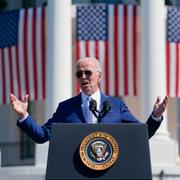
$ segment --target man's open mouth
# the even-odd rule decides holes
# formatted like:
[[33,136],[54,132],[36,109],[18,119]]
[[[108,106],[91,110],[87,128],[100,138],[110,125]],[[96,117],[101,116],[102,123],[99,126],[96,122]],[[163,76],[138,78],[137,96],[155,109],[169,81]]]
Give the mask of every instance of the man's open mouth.
[[82,82],[83,87],[84,86],[90,83],[86,82]]

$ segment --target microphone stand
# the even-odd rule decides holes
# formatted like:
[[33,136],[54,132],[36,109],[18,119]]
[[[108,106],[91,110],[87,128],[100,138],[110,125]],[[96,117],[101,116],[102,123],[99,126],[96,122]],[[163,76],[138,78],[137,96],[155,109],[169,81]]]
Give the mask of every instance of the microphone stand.
[[97,118],[97,119],[99,123],[100,121],[107,113],[108,112],[109,112],[111,108],[110,103],[109,101],[104,101],[103,105],[103,109],[100,113],[97,109],[97,102],[95,100],[91,100],[90,103],[89,108],[95,117]]
[[[89,108],[95,117],[98,119],[99,113],[99,111],[97,111],[97,102],[95,100],[91,100],[90,103]],[[98,116],[97,114],[98,112]]]
[[103,104],[103,109],[99,114],[98,121],[99,123],[101,119],[110,111],[111,107],[110,102],[108,101],[104,101]]

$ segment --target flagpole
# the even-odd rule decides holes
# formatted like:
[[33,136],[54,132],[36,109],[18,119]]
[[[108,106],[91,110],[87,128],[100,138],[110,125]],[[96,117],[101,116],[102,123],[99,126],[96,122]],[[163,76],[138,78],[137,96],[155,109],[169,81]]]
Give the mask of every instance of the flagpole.
[[[47,6],[47,45],[46,74],[46,97],[45,102],[46,106],[45,113],[45,120],[49,119],[53,114],[58,106],[59,102],[71,97],[72,95],[72,64],[71,35],[72,35],[71,30],[71,0],[54,0],[52,1],[48,1]],[[36,166],[45,166],[47,162],[48,143],[40,145],[36,145],[35,158],[35,162]]]
[[[141,91],[141,111],[143,119],[147,119],[149,115],[152,112],[154,103],[155,103],[157,96],[161,96],[162,100],[166,94],[166,51],[165,46],[166,42],[165,25],[166,13],[165,4],[164,0],[151,0],[149,1],[145,0],[141,0],[141,6],[142,42],[141,40],[142,51],[141,58],[142,56],[141,73],[141,83],[140,87]],[[160,166],[170,166],[175,164],[177,144],[171,139],[167,127],[167,110],[164,114],[164,118],[162,123],[159,129],[154,137],[150,141],[151,152],[151,156],[153,167],[164,168]]]

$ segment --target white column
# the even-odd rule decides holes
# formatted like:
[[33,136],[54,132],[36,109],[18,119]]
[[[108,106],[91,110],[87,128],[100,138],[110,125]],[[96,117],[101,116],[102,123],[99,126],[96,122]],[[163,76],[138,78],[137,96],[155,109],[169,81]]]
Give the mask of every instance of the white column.
[[51,1],[48,1],[47,18],[47,84],[46,113],[47,117],[51,116],[56,109],[59,102],[64,100],[72,96],[72,58],[71,41],[72,37],[71,28],[71,0],[55,0]]
[[[54,0],[48,1],[47,12],[47,48],[46,81],[46,111],[45,120],[49,119],[56,110],[58,103],[72,96],[72,61],[71,38],[71,0]],[[48,149],[48,143],[41,145],[36,145],[36,166],[42,166],[46,165]]]
[[0,150],[0,169],[1,167],[1,148]]
[[[165,23],[166,13],[165,4],[164,0],[141,0],[141,20],[142,39],[141,43],[142,47],[142,52],[141,77],[141,104],[142,114],[146,120],[153,110],[153,106],[155,102],[158,95],[164,98],[166,94],[166,62],[165,43],[166,37],[165,28]],[[151,159],[152,161],[153,171],[155,171],[154,167],[159,167],[160,170],[166,167],[173,166],[176,162],[177,149],[177,145],[171,138],[170,140],[169,134],[167,128],[167,110],[164,114],[164,119],[159,129],[154,137],[150,141]]]
[[[141,26],[142,34],[142,53],[141,76],[141,99],[142,111],[143,119],[147,119],[153,110],[153,106],[156,100],[157,96],[161,96],[162,100],[166,94],[166,68],[165,45],[165,40],[166,36],[165,31],[165,16],[166,14],[164,0],[141,0],[141,16],[142,28]],[[164,118],[163,123],[159,129],[158,133],[165,134],[167,135],[167,112],[164,112]]]

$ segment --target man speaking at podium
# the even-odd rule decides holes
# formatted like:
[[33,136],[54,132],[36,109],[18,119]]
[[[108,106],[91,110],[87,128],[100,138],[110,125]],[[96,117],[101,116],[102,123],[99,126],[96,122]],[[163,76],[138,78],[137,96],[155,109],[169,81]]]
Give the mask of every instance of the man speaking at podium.
[[[28,95],[24,96],[24,101],[20,101],[15,95],[11,94],[10,97],[12,107],[15,112],[19,115],[20,119],[17,120],[17,126],[23,130],[27,134],[37,143],[43,143],[50,140],[52,123],[140,123],[140,121],[134,117],[131,113],[123,100],[121,99],[105,95],[99,89],[99,83],[102,78],[102,71],[100,63],[97,59],[93,58],[86,57],[77,61],[76,68],[76,76],[82,92],[78,95],[60,103],[56,111],[50,119],[43,125],[38,125],[27,112],[28,104]],[[149,138],[152,137],[160,125],[163,119],[163,113],[166,109],[168,100],[166,96],[162,102],[160,102],[160,97],[158,97],[154,105],[152,113],[147,121],[149,136]]]

